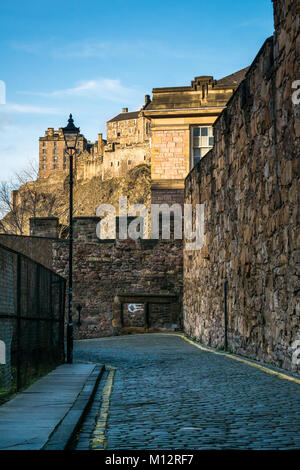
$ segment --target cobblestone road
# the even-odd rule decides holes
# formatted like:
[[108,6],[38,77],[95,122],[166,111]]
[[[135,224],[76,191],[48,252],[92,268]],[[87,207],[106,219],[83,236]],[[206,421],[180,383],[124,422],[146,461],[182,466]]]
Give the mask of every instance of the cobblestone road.
[[[114,378],[109,410],[105,428],[107,449],[291,449],[300,449],[300,385],[268,374],[250,366],[220,355],[202,351],[179,337],[170,335],[156,334],[115,337],[76,342],[74,360],[99,362],[117,368]],[[79,437],[78,448],[87,448],[87,443],[92,440],[87,427]],[[99,388],[88,424],[94,423],[94,417],[101,404],[101,391]],[[105,383],[105,375],[101,382]]]

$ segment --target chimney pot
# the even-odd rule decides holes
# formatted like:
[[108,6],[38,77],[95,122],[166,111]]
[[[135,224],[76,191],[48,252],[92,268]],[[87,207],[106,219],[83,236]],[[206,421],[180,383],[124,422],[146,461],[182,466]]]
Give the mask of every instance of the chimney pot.
[[128,112],[128,108],[124,107],[123,109],[122,107],[122,111],[123,113],[127,113]]

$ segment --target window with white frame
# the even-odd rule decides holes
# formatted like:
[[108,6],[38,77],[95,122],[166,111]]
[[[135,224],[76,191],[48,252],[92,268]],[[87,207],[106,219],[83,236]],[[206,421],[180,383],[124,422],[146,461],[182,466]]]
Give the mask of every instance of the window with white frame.
[[193,167],[210,151],[214,144],[213,130],[212,126],[198,126],[196,127],[192,127],[191,143],[192,147],[191,156],[192,154],[192,161],[191,163]]

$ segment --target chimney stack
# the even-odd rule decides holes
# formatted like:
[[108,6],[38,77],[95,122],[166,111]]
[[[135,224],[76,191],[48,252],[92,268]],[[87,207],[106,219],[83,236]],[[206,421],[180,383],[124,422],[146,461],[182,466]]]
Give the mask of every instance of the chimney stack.
[[123,113],[127,113],[128,112],[128,108],[124,107],[123,109],[122,107],[122,111]]

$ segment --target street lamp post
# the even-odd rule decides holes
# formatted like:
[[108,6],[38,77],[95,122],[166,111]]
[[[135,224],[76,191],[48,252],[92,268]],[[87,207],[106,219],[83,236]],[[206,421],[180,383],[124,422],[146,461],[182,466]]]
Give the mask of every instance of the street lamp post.
[[67,153],[69,157],[69,185],[70,189],[69,194],[69,284],[68,307],[67,341],[67,363],[73,363],[73,319],[72,310],[73,302],[72,304],[73,288],[73,166],[74,156],[76,149],[77,142],[80,129],[75,127],[73,117],[72,119],[72,114],[70,114],[67,126],[63,128],[63,132]]

